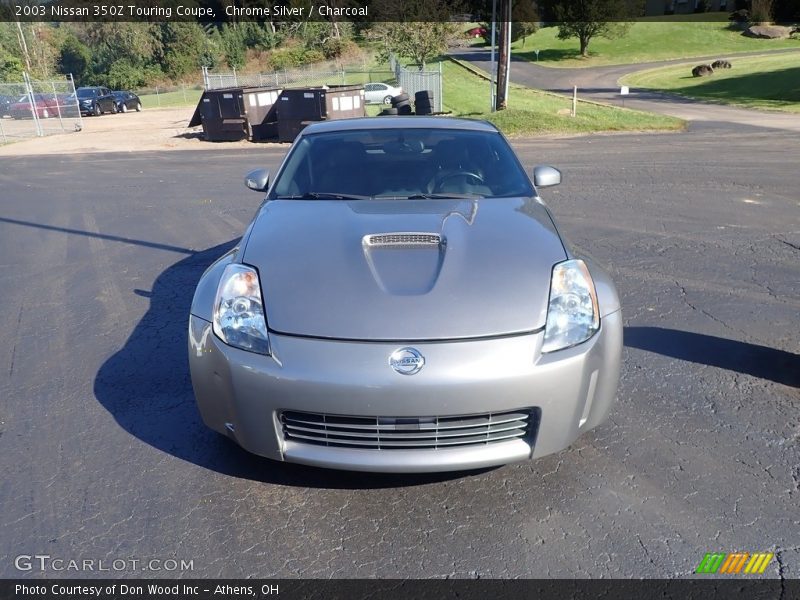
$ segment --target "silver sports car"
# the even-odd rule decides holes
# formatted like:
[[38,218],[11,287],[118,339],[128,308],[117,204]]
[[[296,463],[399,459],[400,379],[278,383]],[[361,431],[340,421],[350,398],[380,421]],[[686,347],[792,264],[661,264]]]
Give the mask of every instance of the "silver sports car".
[[385,117],[331,121],[310,125],[297,138],[271,183],[267,171],[255,170],[245,177],[246,186],[267,196],[237,247],[214,263],[203,275],[194,294],[189,326],[189,361],[197,403],[204,422],[251,452],[272,459],[333,468],[365,471],[416,472],[479,468],[543,456],[561,450],[605,419],[614,401],[620,370],[622,331],[619,297],[608,275],[589,260],[575,257],[561,236],[536,190],[560,183],[561,173],[549,166],[535,167],[530,180],[506,139],[490,124],[477,121],[429,117]]

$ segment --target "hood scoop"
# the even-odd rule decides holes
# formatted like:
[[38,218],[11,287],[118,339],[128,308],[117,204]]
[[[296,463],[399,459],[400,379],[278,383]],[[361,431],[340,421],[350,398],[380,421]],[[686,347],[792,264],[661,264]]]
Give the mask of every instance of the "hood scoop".
[[373,278],[384,293],[396,296],[402,296],[428,294],[433,288],[442,268],[446,250],[444,238],[439,233],[411,232],[392,232],[394,233],[368,234],[362,238],[363,252]]
[[403,232],[397,232],[395,233],[371,234],[363,236],[362,243],[365,249],[382,248],[434,248],[444,244],[443,238],[437,233]]

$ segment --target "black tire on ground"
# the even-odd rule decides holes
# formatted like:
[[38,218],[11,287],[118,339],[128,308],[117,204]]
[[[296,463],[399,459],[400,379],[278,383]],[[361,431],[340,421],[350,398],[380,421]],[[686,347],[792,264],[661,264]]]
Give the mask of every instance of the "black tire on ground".
[[415,93],[415,103],[426,103],[430,105],[433,97],[432,92],[428,90],[422,90]]
[[394,108],[387,108],[382,110],[379,114],[379,116],[390,116],[397,115],[398,113],[398,109]]
[[112,103],[111,113],[113,114],[117,114],[118,110],[118,108],[116,102]]
[[99,105],[97,104],[94,105],[93,114],[95,116],[100,116],[102,113]]
[[398,95],[393,97],[391,101],[392,105],[396,107],[398,105],[403,102],[408,102],[409,100],[409,95],[406,93],[402,93]]
[[140,102],[137,102],[136,109],[137,112],[141,112],[142,108],[142,106]]
[[412,109],[410,104],[407,103],[405,104],[396,108],[398,116],[399,115],[412,115],[413,113]]
[[128,110],[127,104],[123,102],[121,105],[121,111],[122,113],[126,113]]
[[425,115],[429,115],[432,113],[432,109],[430,105],[426,106],[419,104],[415,105],[416,114],[421,116]]

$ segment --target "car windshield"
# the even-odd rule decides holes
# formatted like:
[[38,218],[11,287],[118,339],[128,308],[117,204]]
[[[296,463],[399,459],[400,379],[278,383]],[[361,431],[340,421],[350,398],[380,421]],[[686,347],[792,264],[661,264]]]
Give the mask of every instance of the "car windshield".
[[90,98],[95,96],[95,90],[93,89],[78,89],[77,92],[77,96],[80,98]]
[[533,196],[533,190],[529,179],[505,139],[498,132],[435,128],[420,129],[388,128],[333,132],[306,135],[295,145],[270,194],[270,198],[321,199],[440,198]]

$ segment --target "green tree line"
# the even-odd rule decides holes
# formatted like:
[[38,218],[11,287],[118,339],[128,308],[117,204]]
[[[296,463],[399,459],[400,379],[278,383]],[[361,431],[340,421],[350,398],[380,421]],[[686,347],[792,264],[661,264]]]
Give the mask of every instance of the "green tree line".
[[29,71],[35,79],[72,74],[77,85],[104,85],[117,89],[130,89],[165,81],[196,80],[201,67],[242,69],[249,60],[256,60],[261,70],[281,69],[326,59],[333,59],[355,51],[353,25],[349,23],[323,22],[305,22],[265,23],[249,22],[204,24],[192,22],[134,23],[30,23],[2,22],[0,26],[0,81],[21,81],[23,71]]

